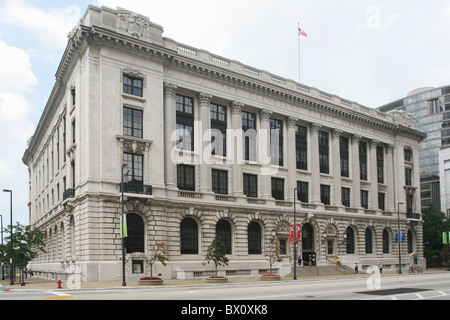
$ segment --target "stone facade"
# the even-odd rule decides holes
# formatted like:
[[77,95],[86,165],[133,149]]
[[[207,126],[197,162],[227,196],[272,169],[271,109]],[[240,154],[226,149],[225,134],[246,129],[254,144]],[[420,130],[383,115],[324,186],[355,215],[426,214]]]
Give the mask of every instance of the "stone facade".
[[[268,271],[269,265],[264,253],[275,242],[282,247],[282,259],[273,266],[282,275],[289,273],[293,262],[293,245],[289,240],[294,216],[302,231],[299,254],[305,261],[311,253],[317,265],[332,264],[336,255],[344,264],[366,266],[382,263],[393,268],[398,263],[397,212],[399,208],[401,234],[406,235],[401,246],[402,265],[423,261],[422,221],[420,215],[407,216],[404,203],[420,210],[418,144],[425,137],[417,129],[417,123],[406,115],[382,113],[324,92],[163,37],[163,29],[144,16],[121,9],[90,6],[80,23],[69,35],[68,45],[58,70],[55,86],[23,159],[30,171],[30,224],[47,232],[47,250],[30,263],[29,268],[43,276],[62,278],[76,271],[85,282],[121,279],[122,240],[120,232],[120,218],[122,211],[128,214],[129,234],[126,256],[126,277],[136,279],[149,273],[148,260],[158,242],[167,243],[169,260],[166,267],[158,263],[153,268],[165,278],[191,278],[209,275],[214,266],[203,263],[207,248],[217,232],[222,232],[227,241],[230,264],[220,272],[229,276],[257,276]],[[218,123],[212,120],[213,107],[226,129],[226,155],[212,154],[208,149],[212,144],[210,129]],[[249,113],[255,126],[256,138],[247,140],[240,132]],[[192,144],[180,140],[177,129],[192,120]],[[294,202],[295,188],[302,189],[301,201]],[[192,116],[183,118],[179,108],[188,108]],[[405,158],[405,150],[411,157]]]

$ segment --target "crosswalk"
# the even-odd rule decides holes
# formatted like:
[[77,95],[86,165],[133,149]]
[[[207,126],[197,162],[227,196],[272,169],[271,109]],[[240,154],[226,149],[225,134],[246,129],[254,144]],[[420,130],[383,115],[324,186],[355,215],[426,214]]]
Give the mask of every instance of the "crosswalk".
[[386,295],[367,298],[366,300],[433,300],[437,299],[450,300],[450,288],[445,290],[437,290],[433,291],[433,290],[428,291],[414,292],[403,293],[390,295]]

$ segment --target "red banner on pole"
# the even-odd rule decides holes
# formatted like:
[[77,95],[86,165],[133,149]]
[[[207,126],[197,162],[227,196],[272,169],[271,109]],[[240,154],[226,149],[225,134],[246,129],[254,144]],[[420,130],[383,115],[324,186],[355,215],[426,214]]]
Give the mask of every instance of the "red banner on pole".
[[289,237],[290,242],[294,242],[294,236],[296,242],[299,242],[301,238],[301,226],[300,224],[296,224],[296,226],[294,229],[294,225],[290,225],[290,239]]

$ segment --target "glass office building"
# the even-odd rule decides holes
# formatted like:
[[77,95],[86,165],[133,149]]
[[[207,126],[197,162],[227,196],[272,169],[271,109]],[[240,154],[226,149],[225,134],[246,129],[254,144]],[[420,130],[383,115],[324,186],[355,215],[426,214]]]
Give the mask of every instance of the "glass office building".
[[439,150],[450,147],[450,86],[446,86],[439,88],[428,87],[417,89],[409,93],[407,97],[395,101],[378,108],[381,112],[388,112],[394,110],[403,110],[412,114],[418,120],[419,130],[427,134],[427,138],[420,143],[421,202],[422,210],[427,209],[432,202],[437,209],[441,210],[439,166]]

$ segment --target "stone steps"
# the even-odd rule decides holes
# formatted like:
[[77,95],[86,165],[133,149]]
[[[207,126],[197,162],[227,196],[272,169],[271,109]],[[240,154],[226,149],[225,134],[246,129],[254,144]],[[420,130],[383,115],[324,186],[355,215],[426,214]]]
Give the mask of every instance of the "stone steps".
[[[297,277],[301,277],[324,276],[338,275],[349,274],[353,274],[355,270],[347,266],[342,266],[336,267],[338,266],[313,266],[311,267],[307,266],[297,267],[296,271]],[[286,275],[286,277],[293,277],[293,270],[290,274]]]

